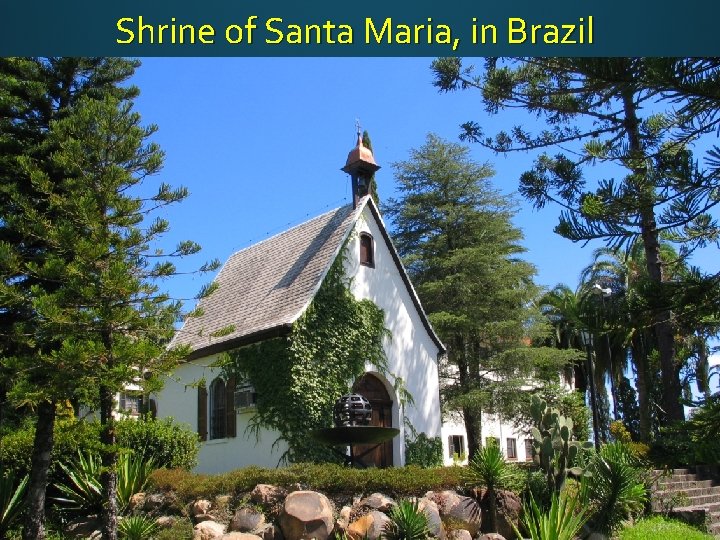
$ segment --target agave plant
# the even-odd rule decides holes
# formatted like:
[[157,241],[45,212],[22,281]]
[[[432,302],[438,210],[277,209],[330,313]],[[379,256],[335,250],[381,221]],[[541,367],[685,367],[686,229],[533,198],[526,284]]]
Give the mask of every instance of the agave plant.
[[[54,484],[62,496],[55,499],[68,512],[99,513],[102,508],[103,500],[101,477],[102,468],[100,458],[90,453],[84,454],[80,452],[77,462],[70,465],[60,464],[68,481]],[[141,456],[134,456],[128,453],[123,453],[119,456],[117,471],[117,491],[118,505],[121,512],[126,508],[134,494],[143,490],[154,467],[152,460],[143,461]]]
[[12,472],[7,472],[4,474],[0,475],[0,538],[4,538],[5,533],[12,524],[18,517],[22,509],[22,504],[28,480],[27,474],[16,486],[15,478]]
[[[545,514],[530,494],[529,504],[524,504],[522,522],[532,540],[573,540],[577,535],[587,520],[587,509],[581,502],[582,498],[570,496],[564,491],[559,494],[553,493],[549,510]],[[519,539],[524,537],[513,523],[513,528]]]
[[382,535],[386,540],[426,540],[430,535],[428,527],[428,519],[425,513],[418,508],[417,502],[405,500],[400,500],[397,505],[393,507],[389,513],[390,521],[385,524]]
[[121,539],[128,540],[150,540],[156,535],[159,530],[159,526],[154,520],[143,515],[136,515],[126,517],[120,520],[118,524],[118,532]]

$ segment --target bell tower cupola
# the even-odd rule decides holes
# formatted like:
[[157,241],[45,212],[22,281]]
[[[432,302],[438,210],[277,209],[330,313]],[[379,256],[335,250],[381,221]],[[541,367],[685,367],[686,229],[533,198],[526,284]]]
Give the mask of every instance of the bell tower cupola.
[[353,208],[357,207],[359,200],[363,197],[369,194],[370,182],[373,175],[381,167],[376,164],[372,151],[363,145],[362,134],[358,121],[357,128],[357,144],[349,153],[345,165],[341,170],[347,173],[351,176],[353,203]]

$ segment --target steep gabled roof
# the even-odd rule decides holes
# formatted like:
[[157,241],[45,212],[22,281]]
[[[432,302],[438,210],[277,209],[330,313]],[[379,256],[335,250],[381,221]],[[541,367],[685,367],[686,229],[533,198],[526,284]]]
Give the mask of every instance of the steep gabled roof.
[[188,318],[175,336],[171,345],[188,345],[194,350],[187,359],[198,358],[286,333],[307,308],[314,297],[331,265],[336,258],[365,206],[370,207],[413,301],[427,330],[442,352],[444,348],[430,326],[373,202],[366,196],[355,209],[348,205],[328,212],[233,254],[224,265],[215,280],[219,289],[199,303],[200,316]]

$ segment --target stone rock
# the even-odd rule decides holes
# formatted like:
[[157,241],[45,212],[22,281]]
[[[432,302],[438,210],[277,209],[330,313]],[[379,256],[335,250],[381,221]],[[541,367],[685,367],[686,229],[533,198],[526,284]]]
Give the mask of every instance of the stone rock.
[[264,540],[284,540],[282,532],[278,526],[274,524],[269,523],[265,523],[257,533]]
[[166,528],[170,528],[176,523],[177,519],[175,516],[159,516],[155,521],[157,525],[161,528],[165,529]]
[[230,523],[229,528],[230,531],[248,532],[259,530],[265,523],[265,515],[250,508],[240,508],[235,513]]
[[424,497],[418,500],[418,509],[424,512],[427,518],[428,526],[431,536],[444,540],[446,536],[440,515],[437,503],[430,499]]
[[328,498],[323,494],[311,491],[297,491],[289,494],[286,498],[279,519],[279,523],[285,540],[315,539],[320,540],[326,540],[331,535],[334,526],[333,509],[332,505]]
[[225,532],[225,526],[214,521],[204,521],[195,525],[194,528],[193,540],[211,540],[222,537]]
[[219,540],[262,540],[261,537],[256,535],[242,532],[231,532],[223,535]]
[[450,531],[448,536],[450,540],[472,540],[472,535],[468,530],[462,529],[454,529]]
[[211,514],[199,514],[195,516],[194,517],[194,522],[199,523],[207,521],[215,521],[216,517]]
[[158,510],[165,507],[168,503],[167,499],[165,495],[161,493],[154,493],[146,496],[145,498],[143,507],[145,511],[150,512]]
[[144,505],[146,497],[146,493],[140,492],[132,495],[128,503],[128,511],[132,512],[138,509],[142,509]]
[[[515,535],[513,528],[513,524],[517,527],[519,523],[522,506],[519,496],[510,491],[501,490],[497,490],[496,495],[497,521],[497,533],[507,538],[513,538]],[[482,523],[484,532],[490,532],[485,528],[489,523],[488,517],[489,509],[489,498],[487,495],[487,491],[483,489],[476,492],[482,512]]]
[[100,531],[101,525],[99,518],[79,518],[68,523],[65,528],[65,533],[69,538],[78,539],[86,539],[91,537],[95,533]]
[[480,540],[506,540],[506,538],[502,535],[498,533],[485,533],[487,534],[483,534],[477,539]]
[[250,494],[250,498],[251,502],[265,506],[272,506],[281,502],[287,495],[286,491],[280,487],[268,484],[258,484],[252,491]]
[[190,512],[193,517],[195,517],[203,514],[207,514],[212,506],[212,504],[209,500],[201,499],[194,502],[191,507]]
[[215,501],[214,505],[217,507],[227,507],[230,505],[232,498],[230,495],[219,495],[215,497]]
[[340,529],[345,530],[349,526],[351,517],[352,509],[350,506],[345,506],[340,510],[338,518],[337,523]]
[[448,508],[446,505],[438,505],[440,510],[442,520],[451,524],[451,528],[463,529],[468,531],[472,538],[479,534],[481,523],[481,509],[477,502],[471,498],[454,494],[454,497],[448,497],[447,501],[455,503]]
[[441,516],[448,512],[454,506],[460,503],[460,496],[452,490],[446,490],[445,491],[437,492],[430,491],[426,493],[424,497],[433,501],[437,504]]
[[353,540],[378,540],[382,535],[385,524],[390,521],[389,517],[380,511],[374,510],[369,513],[359,518],[348,526],[346,530],[347,536]]
[[397,503],[394,500],[380,493],[374,493],[369,496],[361,500],[359,504],[368,508],[386,513]]

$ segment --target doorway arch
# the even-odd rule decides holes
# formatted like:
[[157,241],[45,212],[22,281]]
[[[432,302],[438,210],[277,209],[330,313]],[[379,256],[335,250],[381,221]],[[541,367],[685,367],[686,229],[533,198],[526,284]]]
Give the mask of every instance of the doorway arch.
[[[362,395],[370,402],[372,409],[371,425],[383,427],[394,427],[392,419],[393,400],[383,381],[372,373],[365,373],[353,384],[353,392]],[[360,460],[364,465],[370,467],[389,467],[393,465],[393,441],[391,440],[377,446],[371,450],[372,445],[359,445],[355,450],[356,455],[362,455],[365,450],[369,452]]]

